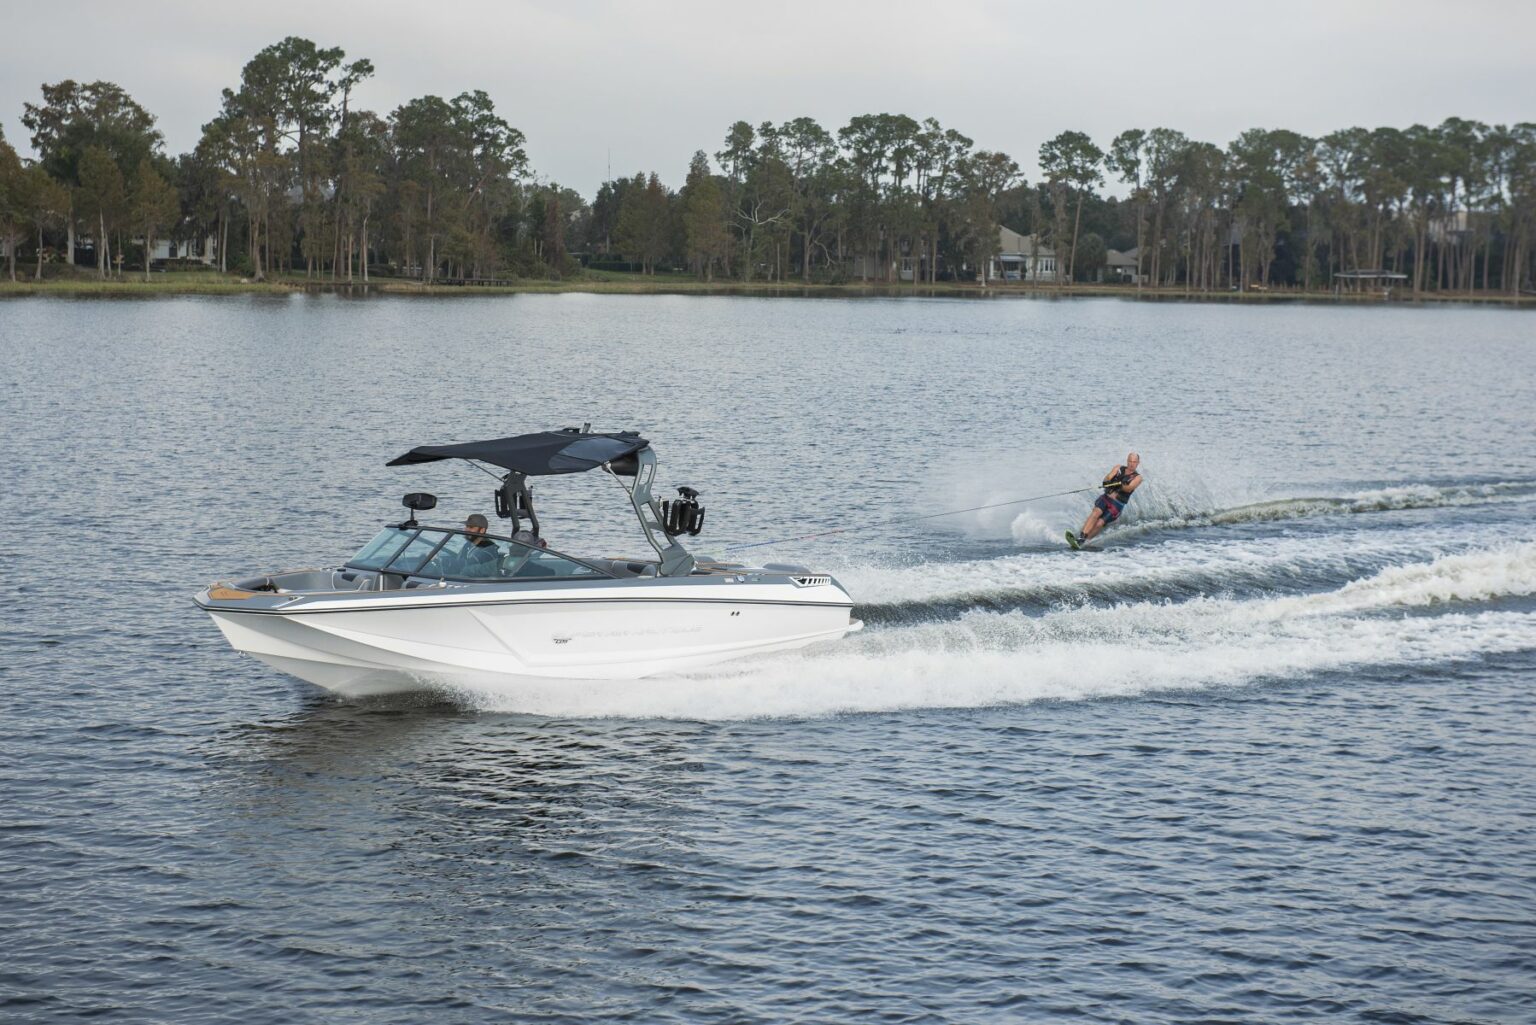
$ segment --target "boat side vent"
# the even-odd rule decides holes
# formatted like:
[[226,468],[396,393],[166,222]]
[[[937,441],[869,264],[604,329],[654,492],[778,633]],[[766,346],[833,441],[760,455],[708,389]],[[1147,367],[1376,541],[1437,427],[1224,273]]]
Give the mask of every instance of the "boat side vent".
[[799,575],[791,577],[792,582],[797,586],[804,587],[820,586],[829,584],[831,580],[830,576],[822,575]]

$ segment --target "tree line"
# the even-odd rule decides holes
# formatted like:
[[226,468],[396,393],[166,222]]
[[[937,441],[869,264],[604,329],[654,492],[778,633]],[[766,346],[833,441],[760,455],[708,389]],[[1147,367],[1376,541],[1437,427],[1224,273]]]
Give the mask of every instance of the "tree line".
[[565,264],[564,213],[585,206],[574,192],[531,179],[522,134],[499,115],[487,93],[472,89],[450,99],[429,95],[406,102],[384,118],[351,102],[357,85],[374,74],[372,63],[294,36],[261,50],[242,69],[238,85],[222,90],[220,104],[191,152],[170,157],[152,115],[113,82],[44,84],[39,101],[24,103],[22,120],[38,158],[24,163],[0,136],[0,240],[7,244],[14,279],[17,252],[32,247],[37,278],[53,253],[71,263],[89,252],[103,278],[126,261],[147,272],[156,239],[172,239],[180,249],[214,253],[219,268],[263,279],[282,274],[338,280],[368,280],[375,266],[425,279],[535,273]]
[[375,72],[371,62],[291,36],[260,51],[245,65],[191,152],[169,156],[153,116],[114,82],[53,82],[22,109],[35,160],[23,160],[0,135],[0,233],[14,281],[21,252],[29,250],[37,278],[50,258],[76,263],[87,255],[103,278],[133,265],[147,276],[158,239],[215,260],[219,268],[260,279],[282,274],[353,282],[383,273],[426,281],[562,276],[586,266],[654,272],[685,269],[707,280],[932,282],[989,275],[1003,224],[1053,249],[1063,279],[1096,280],[1109,250],[1134,251],[1136,283],[1196,290],[1332,286],[1337,274],[1401,274],[1415,292],[1530,289],[1536,236],[1536,124],[1493,125],[1453,118],[1433,127],[1345,129],[1316,138],[1285,130],[1249,129],[1224,148],[1166,128],[1130,129],[1101,147],[1083,132],[1065,131],[1039,146],[1040,181],[1027,182],[1015,160],[931,119],[861,114],[833,132],[809,118],[729,126],[715,153],[695,152],[676,191],[653,172],[606,181],[591,200],[534,175],[518,132],[482,90],[413,99],[384,116],[355,107],[354,91]]

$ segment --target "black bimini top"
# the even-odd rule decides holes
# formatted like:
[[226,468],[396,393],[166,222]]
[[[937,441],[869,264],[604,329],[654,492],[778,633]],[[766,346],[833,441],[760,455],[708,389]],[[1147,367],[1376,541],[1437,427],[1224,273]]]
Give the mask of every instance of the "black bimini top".
[[608,462],[615,473],[634,475],[637,463],[629,457],[648,447],[648,441],[634,432],[584,433],[574,427],[559,430],[443,446],[420,446],[388,462],[388,466],[410,465],[454,458],[481,461],[529,475],[551,475],[588,471]]

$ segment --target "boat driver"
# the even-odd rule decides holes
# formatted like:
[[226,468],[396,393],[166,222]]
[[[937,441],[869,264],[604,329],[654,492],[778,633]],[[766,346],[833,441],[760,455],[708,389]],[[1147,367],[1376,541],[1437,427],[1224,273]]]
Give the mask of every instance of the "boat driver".
[[487,577],[495,575],[500,552],[495,543],[485,536],[488,529],[488,519],[483,515],[475,512],[466,518],[464,529],[467,539],[458,554],[460,576]]

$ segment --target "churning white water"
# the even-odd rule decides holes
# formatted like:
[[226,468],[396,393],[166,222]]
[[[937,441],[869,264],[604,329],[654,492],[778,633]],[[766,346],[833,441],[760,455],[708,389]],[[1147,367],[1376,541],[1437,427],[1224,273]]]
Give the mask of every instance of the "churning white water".
[[1536,646],[1536,613],[1475,608],[1416,614],[1434,608],[1536,594],[1536,542],[1521,542],[1389,568],[1329,591],[1277,597],[1207,596],[1180,602],[1151,599],[1109,604],[1060,605],[1041,613],[972,609],[952,618],[910,621],[873,629],[838,645],[679,677],[612,683],[528,685],[510,689],[456,688],[455,698],[477,708],[567,716],[677,717],[711,719],[821,715],[921,707],[970,707],[1002,703],[1126,696],[1158,689],[1241,685],[1259,680],[1293,678],[1322,670],[1454,660]]

